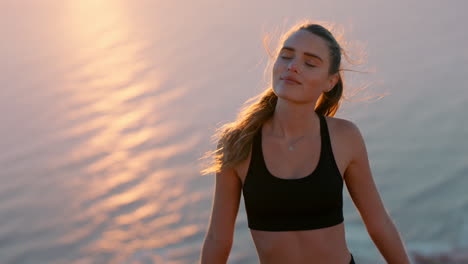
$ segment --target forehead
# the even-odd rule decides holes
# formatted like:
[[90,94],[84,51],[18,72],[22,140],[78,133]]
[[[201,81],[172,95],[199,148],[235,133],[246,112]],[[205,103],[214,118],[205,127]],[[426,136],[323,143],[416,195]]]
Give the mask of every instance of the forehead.
[[288,37],[282,45],[294,48],[297,52],[301,53],[307,52],[319,55],[319,56],[325,60],[328,60],[328,56],[329,52],[327,44],[325,40],[318,36],[312,33],[305,30],[299,30],[291,35],[289,38]]

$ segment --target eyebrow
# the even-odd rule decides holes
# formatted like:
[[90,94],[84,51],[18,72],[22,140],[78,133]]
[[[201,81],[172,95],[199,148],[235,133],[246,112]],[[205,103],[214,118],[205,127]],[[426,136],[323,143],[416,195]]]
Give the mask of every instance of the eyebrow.
[[[323,62],[322,58],[321,58],[317,55],[312,53],[306,52],[303,53],[307,56],[313,57],[321,61],[322,62]],[[295,51],[295,49],[291,47],[285,46],[280,50],[283,51],[281,50],[286,50]]]

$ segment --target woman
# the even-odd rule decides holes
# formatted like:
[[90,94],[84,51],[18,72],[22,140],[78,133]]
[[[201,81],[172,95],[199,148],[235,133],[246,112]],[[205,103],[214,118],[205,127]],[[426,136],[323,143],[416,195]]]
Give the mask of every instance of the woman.
[[201,254],[201,263],[226,263],[232,246],[235,221],[238,211],[241,192],[244,196],[248,224],[261,264],[306,263],[341,264],[356,263],[346,244],[342,207],[342,190],[344,182],[366,226],[368,233],[387,262],[394,264],[410,263],[402,241],[394,224],[385,210],[372,176],[363,137],[355,124],[350,121],[333,117],[338,109],[343,90],[343,83],[340,72],[341,48],[331,33],[320,24],[300,23],[283,36],[272,71],[272,87],[261,94],[260,100],[243,110],[237,121],[221,127],[215,163],[203,173],[216,172],[215,192],[211,218]]

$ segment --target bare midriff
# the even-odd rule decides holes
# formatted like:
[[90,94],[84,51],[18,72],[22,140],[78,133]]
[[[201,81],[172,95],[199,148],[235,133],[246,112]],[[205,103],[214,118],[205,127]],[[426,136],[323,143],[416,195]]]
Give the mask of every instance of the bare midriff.
[[258,256],[261,264],[307,264],[311,263],[318,264],[350,264],[351,256],[346,244],[345,235],[344,224],[342,223],[334,226],[312,230],[290,231],[283,231],[279,232],[275,231],[263,231],[250,229],[251,234],[258,253]]

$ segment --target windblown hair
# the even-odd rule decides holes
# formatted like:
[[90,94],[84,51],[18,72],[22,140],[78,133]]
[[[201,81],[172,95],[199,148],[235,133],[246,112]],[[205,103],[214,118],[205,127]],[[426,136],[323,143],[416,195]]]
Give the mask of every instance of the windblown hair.
[[[218,143],[215,151],[206,153],[203,158],[214,157],[214,163],[210,165],[205,169],[201,171],[202,175],[213,173],[218,173],[227,168],[232,168],[248,157],[254,136],[266,121],[273,116],[278,98],[273,89],[272,85],[269,85],[267,89],[260,94],[246,101],[235,121],[224,125],[217,129],[213,137]],[[280,39],[280,44],[283,44],[286,39],[299,30],[304,30],[316,35],[325,40],[328,45],[330,58],[330,63],[329,74],[333,74],[338,73],[339,79],[336,85],[328,92],[322,93],[318,99],[314,110],[318,115],[334,116],[340,106],[340,102],[343,92],[343,81],[341,71],[341,59],[343,49],[329,30],[323,26],[305,21],[307,22],[300,22],[288,30]],[[275,52],[275,57],[277,56],[281,46],[280,45]],[[246,105],[253,101],[251,105]]]

